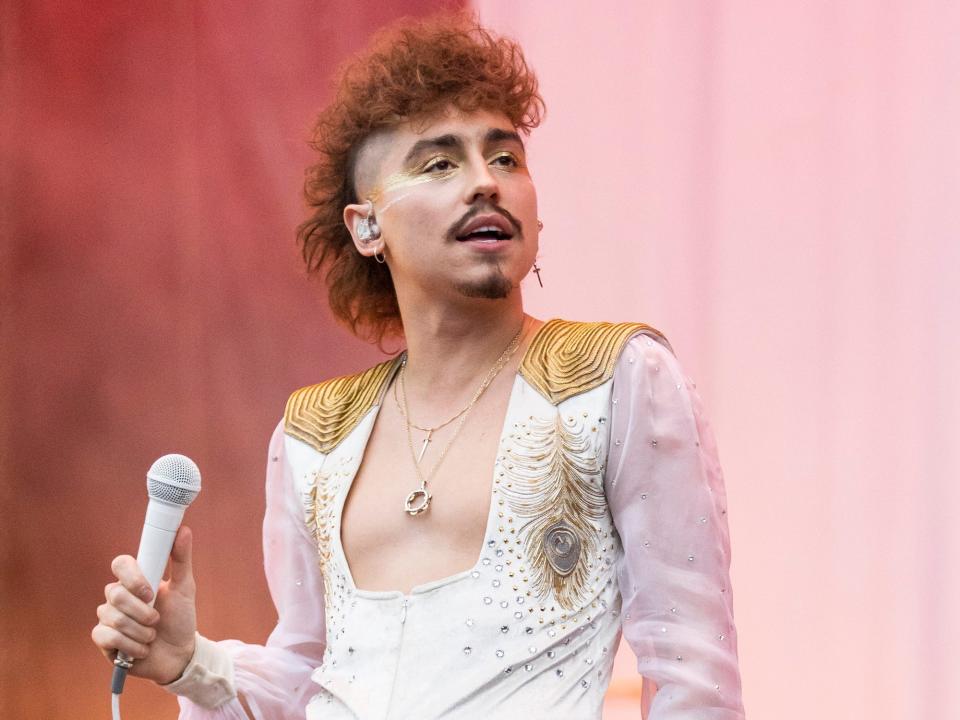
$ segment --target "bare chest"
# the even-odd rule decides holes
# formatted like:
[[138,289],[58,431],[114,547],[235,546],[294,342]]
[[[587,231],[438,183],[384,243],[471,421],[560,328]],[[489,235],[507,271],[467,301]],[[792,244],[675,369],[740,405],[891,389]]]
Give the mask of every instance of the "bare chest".
[[486,402],[473,407],[456,439],[449,443],[457,422],[434,434],[419,464],[424,475],[429,475],[445,447],[447,452],[427,485],[432,496],[429,511],[413,517],[403,510],[405,497],[420,485],[415,463],[424,434],[414,431],[412,451],[403,418],[391,400],[386,398],[366,447],[359,469],[349,489],[341,520],[341,543],[355,585],[362,590],[400,590],[406,594],[415,586],[467,571],[478,561],[490,514],[494,468],[510,389],[505,384]]

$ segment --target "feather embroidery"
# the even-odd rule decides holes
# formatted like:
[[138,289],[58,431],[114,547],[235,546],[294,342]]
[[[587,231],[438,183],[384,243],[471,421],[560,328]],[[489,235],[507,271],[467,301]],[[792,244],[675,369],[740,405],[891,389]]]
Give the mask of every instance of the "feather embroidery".
[[315,541],[318,553],[318,562],[324,579],[326,607],[330,607],[330,589],[332,585],[329,575],[329,567],[331,555],[331,540],[330,529],[333,519],[333,506],[334,490],[331,486],[329,475],[320,471],[316,471],[304,495],[305,513],[305,520],[308,529]]
[[511,480],[500,484],[500,490],[507,499],[514,514],[525,520],[519,529],[524,539],[524,553],[531,571],[532,588],[542,600],[551,589],[557,601],[565,609],[574,610],[583,599],[589,577],[588,558],[596,556],[598,545],[596,522],[605,515],[606,505],[599,465],[587,436],[572,418],[566,423],[558,412],[553,418],[530,420],[506,453],[508,461],[503,465]]

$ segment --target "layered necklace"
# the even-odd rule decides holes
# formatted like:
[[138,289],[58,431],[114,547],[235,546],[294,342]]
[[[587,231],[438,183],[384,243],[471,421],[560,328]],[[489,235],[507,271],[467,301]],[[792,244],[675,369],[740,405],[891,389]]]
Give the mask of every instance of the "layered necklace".
[[[432,497],[428,490],[428,482],[433,478],[447,453],[459,434],[470,411],[488,387],[511,358],[519,346],[525,324],[525,319],[520,328],[483,380],[467,405],[457,413],[445,421],[433,427],[422,427],[411,422],[404,380],[404,372],[408,356],[404,353],[394,390],[394,396],[401,414],[405,420],[408,443],[414,465],[420,482],[419,487],[408,494],[405,499],[404,510],[412,517],[424,512],[429,508]],[[459,419],[450,439],[442,450],[430,471],[425,475],[420,464],[424,454],[434,432]],[[418,453],[414,445],[412,432],[414,428],[427,434]],[[396,396],[399,387],[400,398]]]

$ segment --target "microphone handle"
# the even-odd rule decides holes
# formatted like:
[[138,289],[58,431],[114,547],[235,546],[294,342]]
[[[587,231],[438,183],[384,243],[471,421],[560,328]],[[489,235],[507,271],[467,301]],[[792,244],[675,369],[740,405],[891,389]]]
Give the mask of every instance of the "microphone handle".
[[[153,498],[149,501],[136,562],[152,588],[152,597],[148,604],[152,607],[156,599],[156,593],[170,554],[174,540],[185,510],[185,506],[168,504]],[[114,679],[114,694],[120,694],[127,671],[133,665],[134,659],[119,651],[114,661],[115,666]]]
[[144,523],[137,559],[137,564],[149,583],[153,592],[149,605],[154,605],[157,590],[169,557],[176,534],[176,528],[171,530]]

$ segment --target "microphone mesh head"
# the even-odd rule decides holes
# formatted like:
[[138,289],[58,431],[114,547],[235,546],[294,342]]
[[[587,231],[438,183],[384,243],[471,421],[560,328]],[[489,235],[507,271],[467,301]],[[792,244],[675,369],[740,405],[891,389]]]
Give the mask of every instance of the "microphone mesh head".
[[148,497],[176,505],[187,506],[195,499],[201,488],[201,478],[199,468],[190,458],[179,454],[168,454],[156,460],[151,467],[147,474]]

